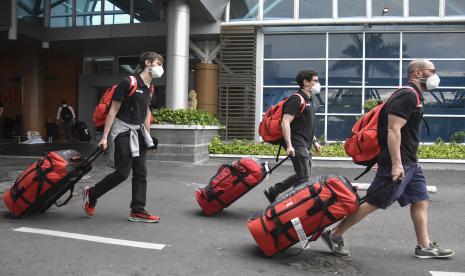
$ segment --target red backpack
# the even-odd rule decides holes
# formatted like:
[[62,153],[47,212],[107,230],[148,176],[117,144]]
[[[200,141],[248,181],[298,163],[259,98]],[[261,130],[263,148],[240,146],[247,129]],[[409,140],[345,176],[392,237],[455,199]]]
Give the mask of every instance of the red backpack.
[[352,133],[350,137],[346,139],[344,146],[345,152],[352,158],[354,163],[361,165],[368,166],[364,172],[355,179],[356,180],[367,172],[376,162],[380,151],[379,140],[380,138],[378,134],[379,130],[379,125],[378,127],[380,112],[385,105],[393,96],[395,94],[402,89],[408,89],[416,95],[417,101],[417,108],[421,107],[421,101],[416,91],[410,87],[402,87],[393,92],[388,99],[377,106],[357,120],[352,129]]
[[[96,107],[93,114],[93,120],[95,127],[102,127],[105,125],[105,121],[111,106],[112,99],[116,88],[119,84],[116,84],[107,89],[103,95],[99,103]],[[132,97],[137,89],[137,79],[133,76],[129,76],[130,82],[130,86],[129,90],[128,97]],[[151,97],[154,93],[154,87],[152,84],[151,89]],[[153,117],[151,117],[151,123],[153,123]]]
[[[281,124],[283,116],[283,108],[284,104],[288,101],[290,97],[289,98],[279,102],[279,103],[269,108],[264,115],[262,120],[259,126],[259,134],[263,139],[266,142],[273,144],[279,144],[283,137],[282,133]],[[306,106],[305,99],[299,94],[297,93],[293,95],[299,96],[301,100],[301,105],[299,113],[303,112]]]

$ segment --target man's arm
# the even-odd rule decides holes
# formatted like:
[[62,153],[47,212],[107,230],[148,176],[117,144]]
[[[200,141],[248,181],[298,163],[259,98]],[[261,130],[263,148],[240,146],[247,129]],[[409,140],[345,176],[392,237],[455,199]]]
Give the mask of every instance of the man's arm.
[[294,120],[295,116],[293,115],[288,114],[284,114],[283,117],[281,125],[283,137],[286,144],[287,150],[287,155],[294,156],[295,154],[294,149],[291,142],[291,132],[290,125],[293,120]]
[[60,114],[62,109],[61,105],[58,109],[56,119],[59,120],[60,120]]
[[76,119],[75,113],[73,108],[70,106],[68,106],[72,114],[74,120],[75,119]]
[[392,168],[391,173],[393,182],[396,182],[403,179],[404,175],[404,172],[402,164],[400,151],[401,139],[401,128],[406,124],[407,120],[395,115],[389,114],[388,117],[388,127],[387,140],[388,148],[391,159],[392,164]]
[[146,129],[150,134],[150,117],[151,115],[150,108],[147,108],[147,112],[146,117],[144,121],[144,124]]
[[112,101],[110,109],[106,118],[105,123],[103,134],[100,143],[99,141],[99,146],[105,150],[107,149],[108,145],[108,136],[117,114],[121,106],[121,102],[117,101]]

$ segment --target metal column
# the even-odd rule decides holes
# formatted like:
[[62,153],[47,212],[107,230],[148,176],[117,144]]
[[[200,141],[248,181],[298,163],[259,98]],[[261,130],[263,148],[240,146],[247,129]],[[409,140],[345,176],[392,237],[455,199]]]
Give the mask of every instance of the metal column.
[[167,12],[167,34],[166,79],[166,104],[168,108],[174,109],[187,108],[189,58],[189,40],[190,18],[190,10],[188,1],[184,0],[173,0],[168,1]]

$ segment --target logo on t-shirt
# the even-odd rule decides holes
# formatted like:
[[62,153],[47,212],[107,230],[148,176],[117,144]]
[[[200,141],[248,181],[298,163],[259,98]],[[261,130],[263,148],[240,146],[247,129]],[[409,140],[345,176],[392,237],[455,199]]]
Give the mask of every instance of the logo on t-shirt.
[[138,89],[135,91],[138,93],[142,93],[143,95],[144,92],[142,90]]

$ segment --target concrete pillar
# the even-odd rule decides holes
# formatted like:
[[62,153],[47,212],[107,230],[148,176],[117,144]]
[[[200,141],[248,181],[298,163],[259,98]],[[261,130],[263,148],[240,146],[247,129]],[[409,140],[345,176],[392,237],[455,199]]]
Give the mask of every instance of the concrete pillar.
[[196,72],[195,90],[197,94],[197,98],[198,102],[197,109],[205,110],[214,114],[217,115],[218,111],[218,78],[219,66],[216,64],[200,63],[196,65]]
[[190,8],[187,0],[169,0],[167,7],[167,38],[166,73],[166,104],[167,108],[176,109],[187,108],[188,104],[188,80],[189,58],[189,40],[190,18]]
[[41,135],[45,135],[44,104],[43,81],[41,73],[41,67],[40,54],[32,51],[23,55],[22,64],[22,85],[21,89],[22,93],[22,107],[21,105],[22,113],[22,132],[24,136],[27,131],[38,131]]

